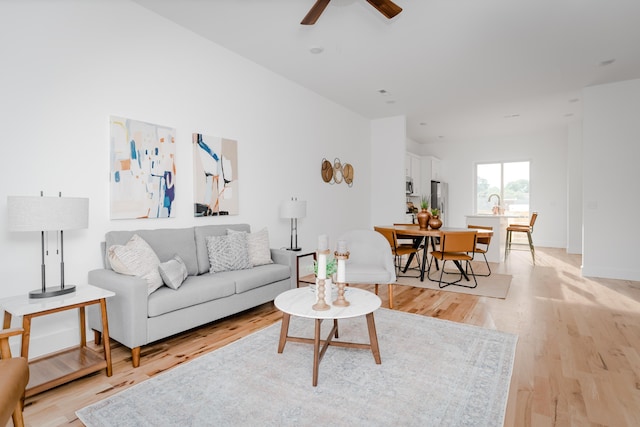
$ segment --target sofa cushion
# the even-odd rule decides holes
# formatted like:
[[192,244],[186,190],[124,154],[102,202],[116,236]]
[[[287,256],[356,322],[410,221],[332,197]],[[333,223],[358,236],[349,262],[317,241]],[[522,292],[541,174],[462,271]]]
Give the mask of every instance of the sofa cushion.
[[148,297],[148,317],[155,317],[170,312],[232,295],[235,293],[235,285],[232,278],[215,275],[206,274],[198,276],[188,276],[177,292],[167,287],[162,287]]
[[207,236],[207,245],[209,256],[210,266],[210,273],[215,273],[225,271],[231,271],[251,268],[252,266],[249,261],[246,234],[245,232],[222,236]]
[[158,269],[164,283],[171,289],[177,290],[188,276],[187,268],[182,259],[176,254],[174,258],[159,265]]
[[206,240],[206,236],[221,236],[227,234],[227,229],[233,229],[239,231],[243,231],[250,232],[250,226],[247,224],[226,224],[224,225],[218,225],[196,226],[194,230],[197,258],[197,268],[198,274],[208,273],[210,269],[209,257]]
[[235,293],[241,293],[289,278],[291,274],[289,267],[279,264],[270,264],[243,270],[229,271],[218,273],[211,275],[216,277],[227,278],[234,281],[235,285]]
[[[247,244],[249,260],[253,267],[272,263],[268,232],[266,227],[259,231],[252,233],[247,233]],[[239,233],[246,233],[244,232],[239,232],[232,229],[228,229],[228,234]]]
[[[142,238],[148,243],[157,255],[161,262],[169,261],[175,254],[179,255],[187,267],[189,275],[198,275],[198,262],[196,254],[196,247],[193,227],[188,228],[124,231],[112,231],[105,233],[106,249],[115,244],[125,244],[134,234],[138,234]],[[111,268],[107,259],[106,267]]]
[[160,261],[156,254],[146,241],[136,234],[134,234],[125,245],[116,244],[108,247],[107,254],[110,264],[116,273],[135,276],[143,278],[147,283],[147,291],[149,295],[164,284],[158,269]]

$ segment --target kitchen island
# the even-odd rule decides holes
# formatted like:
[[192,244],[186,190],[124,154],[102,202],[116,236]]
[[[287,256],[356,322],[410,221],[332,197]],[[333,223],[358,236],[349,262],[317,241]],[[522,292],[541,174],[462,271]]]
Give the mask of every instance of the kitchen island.
[[527,218],[527,216],[515,215],[472,214],[466,216],[467,225],[476,225],[493,227],[494,234],[486,254],[487,261],[500,263],[504,261],[504,256],[506,237],[506,229],[509,223],[509,219],[520,219]]

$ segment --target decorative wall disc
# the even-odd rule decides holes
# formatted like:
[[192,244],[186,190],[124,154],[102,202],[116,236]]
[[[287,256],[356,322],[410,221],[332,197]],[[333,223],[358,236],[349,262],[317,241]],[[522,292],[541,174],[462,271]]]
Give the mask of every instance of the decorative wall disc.
[[321,174],[323,181],[327,183],[331,183],[333,176],[333,168],[331,164],[328,160],[324,159],[323,158],[321,170]]

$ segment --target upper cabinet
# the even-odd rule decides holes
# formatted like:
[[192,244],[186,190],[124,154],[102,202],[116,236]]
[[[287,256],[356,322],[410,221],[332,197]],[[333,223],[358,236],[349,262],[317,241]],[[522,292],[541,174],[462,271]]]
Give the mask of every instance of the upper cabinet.
[[412,153],[406,153],[405,164],[406,176],[411,178],[413,182],[413,191],[412,195],[420,195],[422,186],[422,158],[419,156]]
[[427,185],[430,190],[430,181],[441,181],[441,168],[440,166],[441,162],[438,158],[430,156],[423,156],[422,159],[422,170],[421,168],[423,182],[422,184],[423,186]]

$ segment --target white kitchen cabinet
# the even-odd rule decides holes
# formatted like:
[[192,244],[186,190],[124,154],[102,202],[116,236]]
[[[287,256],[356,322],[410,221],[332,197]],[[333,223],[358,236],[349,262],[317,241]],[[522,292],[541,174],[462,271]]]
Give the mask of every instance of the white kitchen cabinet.
[[422,188],[430,190],[430,180],[441,181],[440,164],[440,159],[430,156],[422,156],[422,165],[421,169],[422,173]]
[[405,160],[406,175],[412,178],[413,184],[413,191],[412,195],[420,195],[423,187],[422,182],[422,158],[412,153],[407,153]]

